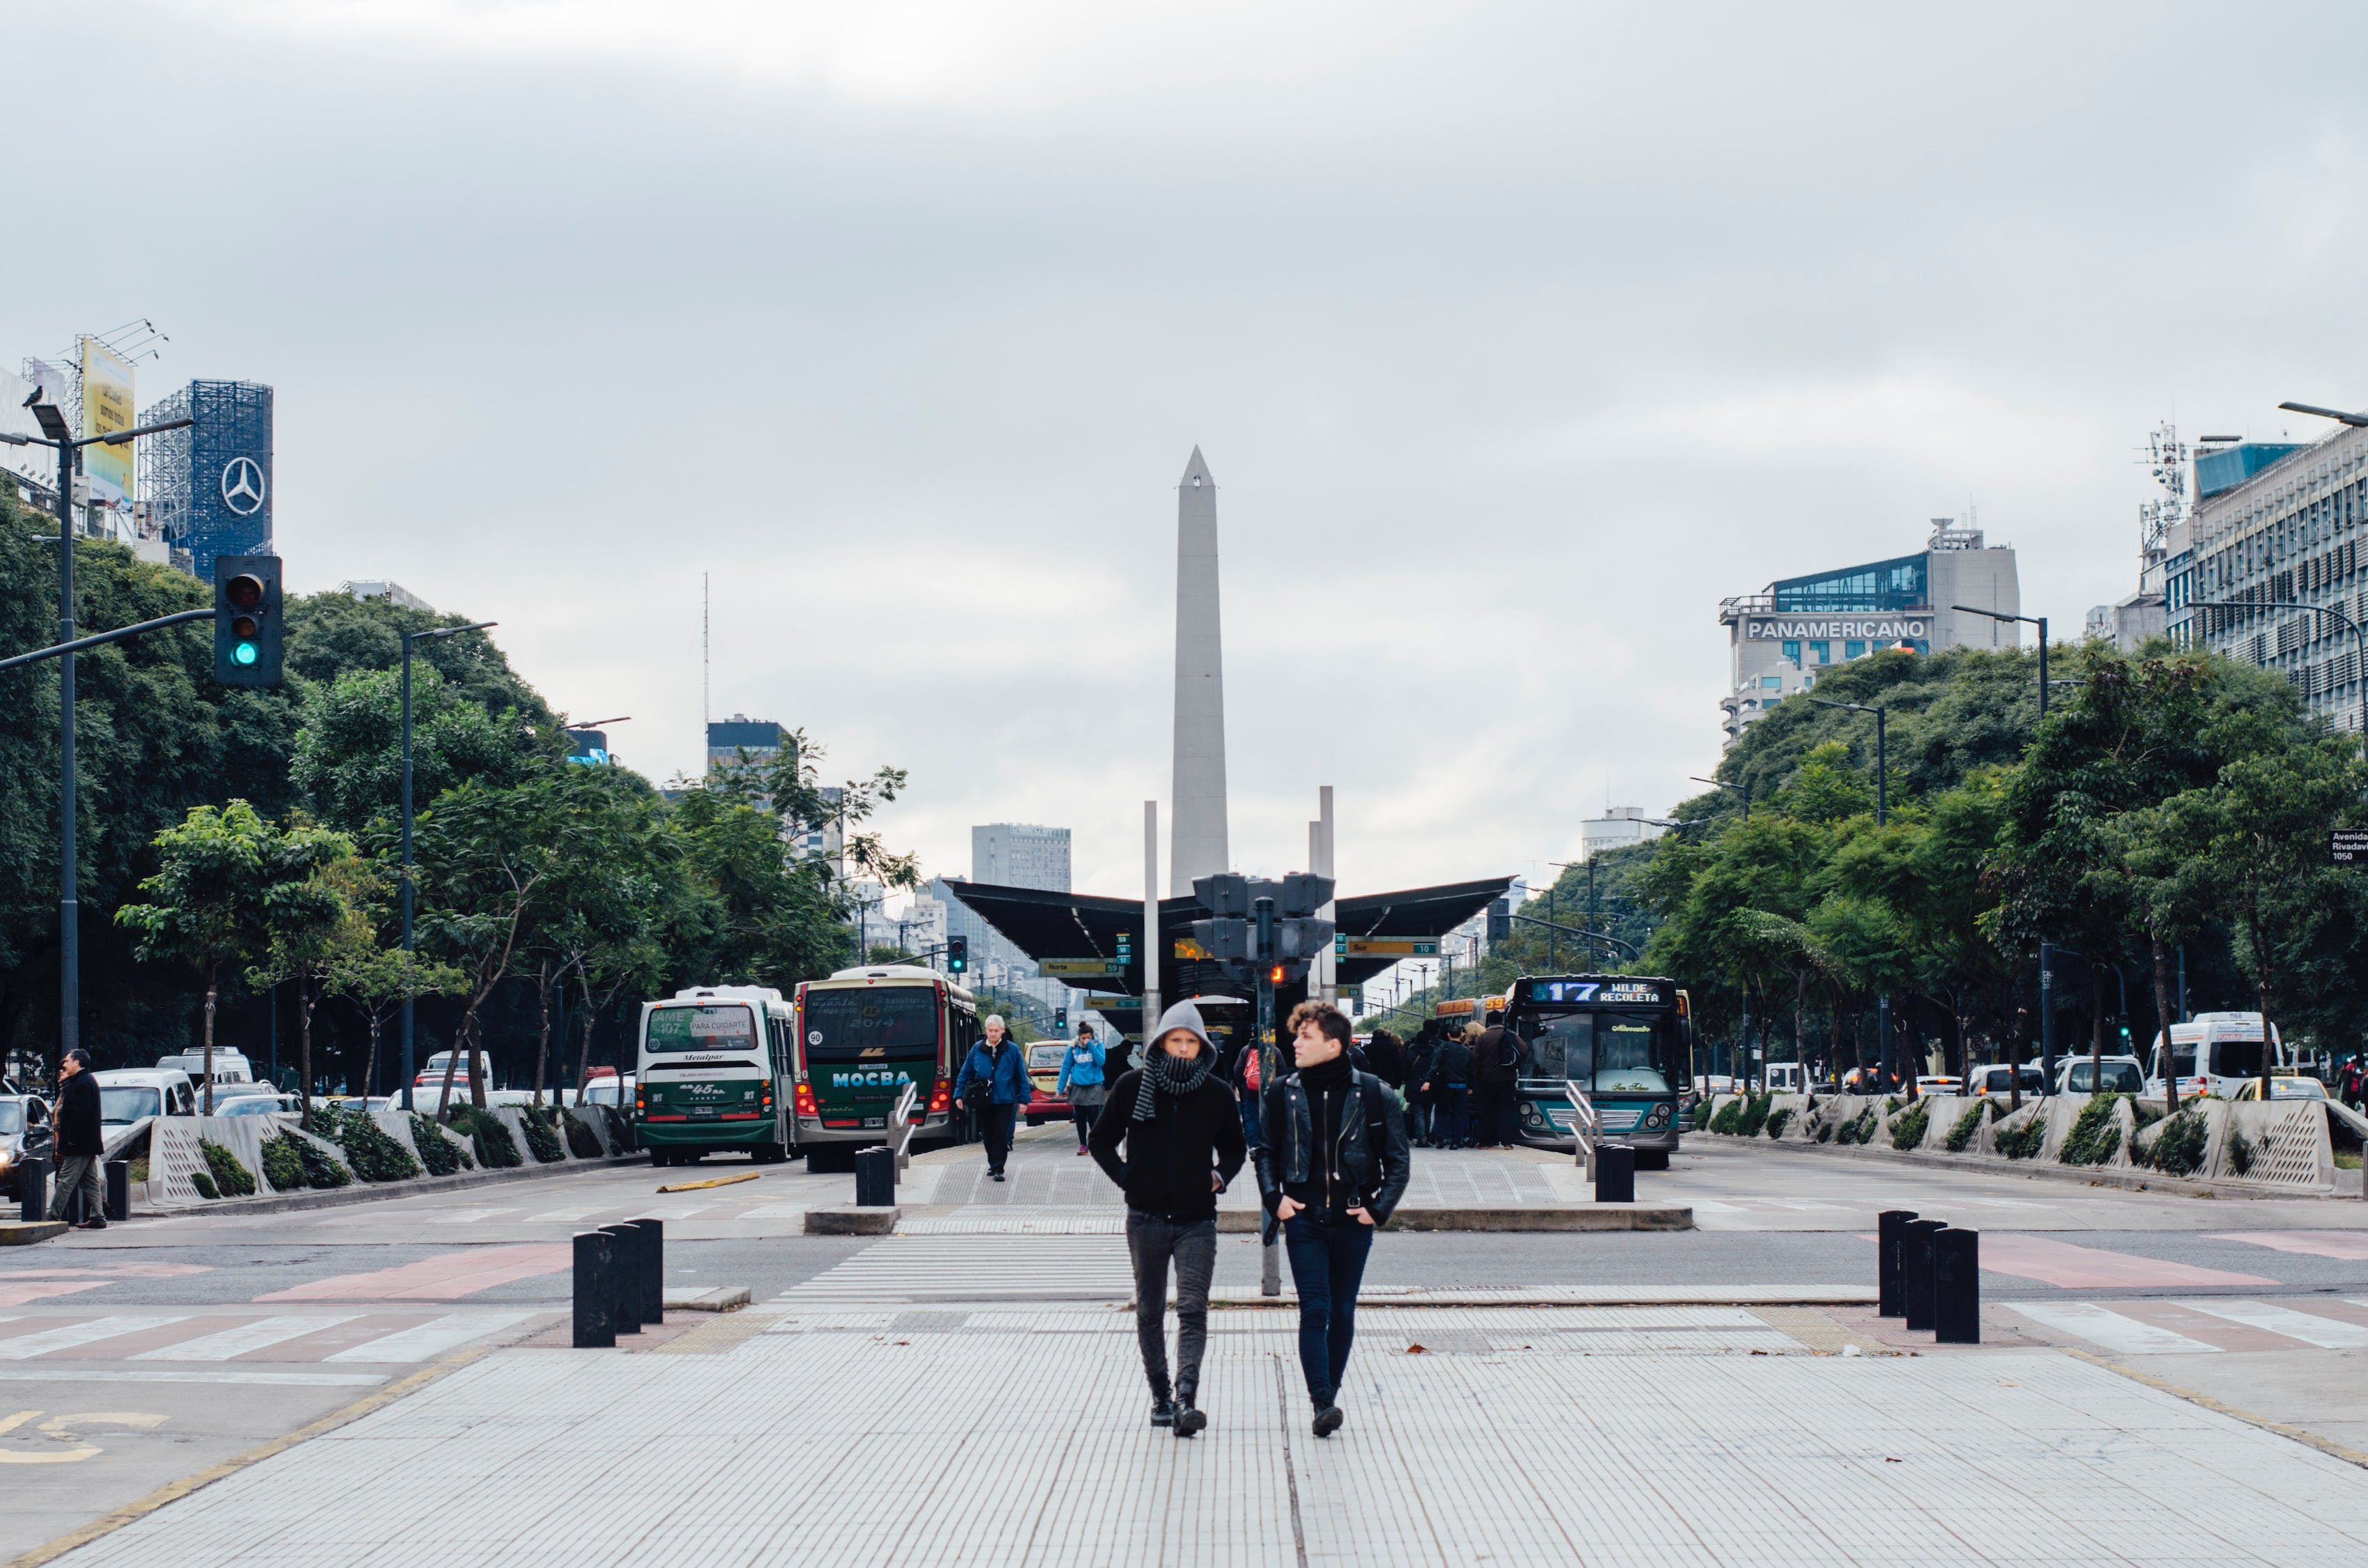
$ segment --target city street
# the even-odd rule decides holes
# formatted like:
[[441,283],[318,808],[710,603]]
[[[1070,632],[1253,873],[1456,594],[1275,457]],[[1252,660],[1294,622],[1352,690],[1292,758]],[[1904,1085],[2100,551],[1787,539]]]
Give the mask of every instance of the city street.
[[[1675,1552],[1732,1510],[1805,1551],[1874,1551],[1825,1510],[1780,1502],[1842,1484],[1889,1487],[1975,1560],[1998,1520],[1972,1505],[2016,1473],[2032,1528],[2093,1529],[2101,1517],[2069,1499],[2119,1495],[2153,1464],[2219,1479],[2174,1487],[2183,1528],[2211,1528],[2216,1492],[2246,1478],[2250,1507],[2309,1511],[2316,1531],[2367,1530],[2368,1476],[2326,1450],[2368,1450],[2368,1214],[2356,1200],[2203,1200],[2028,1178],[1900,1170],[1698,1136],[1638,1196],[1692,1205],[1698,1229],[1667,1233],[1384,1233],[1374,1246],[1349,1430],[1325,1445],[1307,1439],[1287,1313],[1258,1310],[1255,1238],[1222,1238],[1210,1439],[1190,1453],[1142,1426],[1117,1195],[1061,1126],[1022,1135],[1007,1184],[987,1183],[974,1148],[921,1156],[906,1177],[899,1233],[882,1238],[805,1236],[804,1210],[847,1199],[852,1179],[761,1166],[753,1181],[660,1196],[657,1186],[753,1174],[736,1160],[663,1172],[628,1165],[454,1193],[281,1213],[156,1217],[0,1256],[0,1380],[18,1417],[0,1439],[13,1505],[0,1518],[0,1552],[20,1553],[329,1416],[351,1418],[100,1540],[67,1561],[264,1561],[256,1521],[273,1520],[271,1558],[382,1542],[381,1562],[449,1561],[558,1523],[594,1561],[626,1561],[655,1517],[696,1516],[699,1489],[664,1500],[594,1457],[621,1423],[667,1432],[675,1465],[717,1443],[754,1466],[724,1476],[810,1476],[768,1506],[746,1557],[837,1539],[841,1560],[1110,1561],[1155,1515],[1199,1521],[1163,1545],[1168,1562],[1291,1561],[1294,1515],[1311,1562],[1380,1551],[1441,1562],[1626,1542]],[[680,1312],[610,1353],[565,1350],[568,1234],[642,1214],[666,1221],[670,1294],[746,1287],[754,1304],[731,1313]],[[1873,1315],[1873,1214],[1902,1203],[1984,1232],[1985,1346],[1944,1350]],[[1627,1493],[1608,1514],[1604,1462],[1648,1472],[1705,1442],[1739,1456],[1720,1502]],[[828,1478],[893,1462],[927,1477],[905,1532],[878,1531]],[[1417,1175],[1543,1190],[1565,1173],[1546,1155],[1417,1153]],[[1383,1473],[1472,1464],[1531,1476],[1519,1497],[1391,1489]],[[1080,1518],[1055,1502],[1076,1485],[1124,1492],[1136,1514]],[[376,1479],[386,1443],[435,1460],[397,1486]],[[827,1451],[744,1446],[823,1431],[848,1436]],[[993,1474],[996,1506],[966,1512],[952,1501]],[[465,1474],[449,1506],[422,1507],[423,1494]],[[2319,1449],[2256,1423],[2290,1424]]]

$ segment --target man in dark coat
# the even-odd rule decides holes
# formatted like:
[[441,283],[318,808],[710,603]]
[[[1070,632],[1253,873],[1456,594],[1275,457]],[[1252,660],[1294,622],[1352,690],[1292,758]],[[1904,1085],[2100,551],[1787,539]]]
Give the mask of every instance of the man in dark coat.
[[79,1047],[66,1054],[60,1067],[60,1097],[55,1120],[55,1144],[60,1159],[57,1190],[59,1218],[72,1218],[76,1229],[106,1229],[98,1165],[104,1152],[99,1090],[89,1072],[90,1057]]

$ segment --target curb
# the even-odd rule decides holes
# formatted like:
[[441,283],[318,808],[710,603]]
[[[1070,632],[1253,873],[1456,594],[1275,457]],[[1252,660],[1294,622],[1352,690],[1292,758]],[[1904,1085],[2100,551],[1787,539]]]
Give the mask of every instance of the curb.
[[[1695,1228],[1691,1206],[1604,1203],[1550,1207],[1400,1207],[1381,1229],[1393,1232],[1552,1233],[1659,1231],[1690,1231]],[[1253,1233],[1260,1231],[1264,1210],[1221,1209],[1216,1215],[1219,1233]]]
[[695,1291],[671,1290],[664,1293],[662,1304],[664,1312],[732,1312],[748,1307],[753,1300],[751,1289],[745,1287],[721,1287]]
[[212,1214],[264,1214],[334,1207],[564,1175],[575,1171],[615,1168],[648,1163],[644,1153],[593,1159],[572,1156],[548,1165],[529,1165],[520,1168],[465,1171],[444,1176],[426,1176],[397,1182],[369,1184],[358,1178],[348,1187],[246,1199],[222,1199],[189,1207],[143,1208],[134,1212],[135,1220],[167,1219]]
[[1990,1160],[1918,1151],[1887,1151],[1827,1144],[1789,1144],[1777,1141],[1727,1137],[1725,1142],[1739,1147],[1771,1149],[1802,1155],[1829,1156],[1993,1175],[2019,1176],[2181,1196],[2262,1200],[2360,1201],[2349,1194],[2287,1189],[2248,1184],[2203,1181],[2098,1167],[2066,1166],[2057,1162]]
[[892,1235],[904,1212],[900,1207],[840,1205],[811,1208],[804,1214],[804,1233],[811,1235]]
[[[1607,1287],[1422,1289],[1364,1287],[1357,1302],[1360,1312],[1395,1308],[1497,1308],[1644,1307],[1873,1306],[1878,1300],[1873,1287],[1819,1285],[1804,1287]],[[1212,1310],[1250,1310],[1296,1308],[1296,1296],[1287,1281],[1281,1296],[1266,1297],[1255,1290],[1216,1289],[1210,1294]]]
[[21,1246],[34,1244],[64,1233],[69,1227],[64,1221],[0,1222],[0,1246]]

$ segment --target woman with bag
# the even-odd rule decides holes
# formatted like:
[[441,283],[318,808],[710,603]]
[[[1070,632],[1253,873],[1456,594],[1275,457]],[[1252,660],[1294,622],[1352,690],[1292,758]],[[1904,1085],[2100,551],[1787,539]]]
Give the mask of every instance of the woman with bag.
[[1000,1015],[990,1015],[985,1024],[985,1040],[973,1046],[962,1071],[955,1104],[957,1110],[974,1104],[980,1110],[989,1173],[994,1181],[1006,1181],[1005,1165],[1011,1144],[1017,1108],[1030,1096],[1021,1048],[1008,1038],[1005,1021]]

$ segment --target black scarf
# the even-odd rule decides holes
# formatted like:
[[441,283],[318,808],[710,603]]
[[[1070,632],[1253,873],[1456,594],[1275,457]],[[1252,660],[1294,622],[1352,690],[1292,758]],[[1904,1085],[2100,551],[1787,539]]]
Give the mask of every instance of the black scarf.
[[1214,1069],[1214,1052],[1205,1042],[1190,1062],[1179,1060],[1157,1045],[1149,1052],[1142,1069],[1138,1096],[1131,1115],[1131,1121],[1146,1122],[1156,1115],[1157,1092],[1162,1089],[1179,1098],[1189,1096],[1208,1082]]
[[1340,1053],[1322,1063],[1298,1069],[1298,1075],[1312,1095],[1326,1092],[1346,1081],[1354,1068],[1345,1049]]

